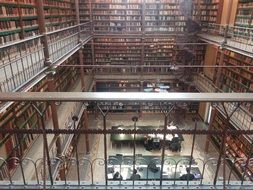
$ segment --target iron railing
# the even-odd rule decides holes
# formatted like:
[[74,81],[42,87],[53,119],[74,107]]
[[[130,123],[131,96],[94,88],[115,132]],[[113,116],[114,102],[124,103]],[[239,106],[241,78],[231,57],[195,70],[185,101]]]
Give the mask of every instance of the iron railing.
[[[76,181],[76,183],[81,184],[81,182],[87,182],[86,185],[91,185],[113,181],[118,181],[112,179],[109,175],[111,174],[109,170],[106,174],[107,178],[98,178],[97,176],[105,165],[106,162],[109,168],[113,168],[121,173],[122,175],[124,167],[131,168],[134,163],[136,168],[146,167],[153,162],[157,167],[161,168],[162,159],[161,157],[153,158],[150,160],[145,158],[145,156],[137,156],[135,161],[132,156],[125,156],[123,159],[111,158],[106,159],[102,158],[98,158],[92,159],[87,156],[79,158],[63,156],[64,157],[50,157],[51,168],[58,166],[59,172],[62,172],[61,179],[56,175],[51,183],[52,185],[57,184],[58,180],[64,182],[64,185],[67,185],[69,181]],[[17,157],[12,157],[6,160],[0,156],[1,166],[1,175],[0,188],[3,184],[11,186],[17,184],[17,181],[24,185],[39,185],[43,183],[44,178],[43,164],[48,168],[47,163],[44,162],[45,158],[40,158],[34,161],[32,158],[26,157],[21,159]],[[209,158],[205,159],[201,158],[194,158],[194,162],[189,158],[184,158],[176,160],[171,156],[164,156],[163,167],[166,168],[166,172],[172,173],[172,178],[168,179],[166,176],[162,176],[160,179],[152,180],[152,174],[150,174],[149,170],[146,170],[141,180],[129,179],[119,179],[117,185],[124,185],[124,182],[128,181],[144,181],[145,185],[149,185],[156,181],[161,181],[161,184],[165,184],[169,181],[176,185],[182,184],[182,180],[179,179],[178,175],[181,170],[183,174],[186,167],[198,167],[200,171],[198,175],[199,179],[194,181],[194,185],[209,185],[212,180],[206,174],[208,168],[217,167],[218,158]],[[228,186],[234,183],[236,181],[231,178],[233,174],[234,166],[240,162],[246,162],[246,159],[239,158],[237,159],[231,159],[227,158],[222,161],[222,165],[228,162],[233,166],[228,169],[227,174],[226,185]],[[12,177],[8,169],[8,163],[13,162],[16,166],[21,168],[21,175],[19,180]],[[27,177],[24,169],[28,164],[32,164],[33,177]],[[82,178],[70,179],[71,177],[67,173],[70,167],[75,176],[82,176]],[[253,167],[253,158],[249,158],[249,163],[247,167]],[[45,179],[48,183],[48,178]],[[244,179],[239,182],[244,182]],[[135,182],[136,186],[139,183]],[[189,182],[191,180],[185,180]]]
[[[15,91],[21,86],[28,81],[33,77],[44,71],[46,68],[44,64],[45,59],[43,50],[42,39],[42,35],[37,36],[9,44],[0,46],[0,55],[1,59],[0,70],[0,92],[6,92]],[[70,52],[76,51],[82,46],[82,41],[85,42],[90,36],[90,23],[85,23],[80,25],[81,30],[80,35],[80,42],[79,37],[78,26],[70,27],[47,33],[49,41],[49,50],[50,58],[53,64],[58,60],[63,57],[69,55]]]
[[[231,122],[239,128],[247,130],[250,129],[250,130],[253,129],[253,125],[252,121],[253,115],[249,110],[249,105],[253,105],[251,103],[247,103],[245,104],[241,104],[241,105],[233,114],[231,118]],[[194,85],[202,92],[215,92],[222,93],[222,90],[218,89],[213,83],[213,82],[202,74],[199,74],[194,76]],[[236,105],[233,103],[225,103],[225,106],[229,113],[232,113]],[[224,114],[225,114],[223,109],[221,105],[219,103],[219,110]]]
[[[39,129],[14,129],[0,128],[0,134],[38,134],[43,136],[42,158],[34,159],[30,157],[11,157],[7,159],[1,158],[1,168],[0,172],[2,179],[0,182],[0,188],[16,188],[20,187],[33,188],[34,186],[56,188],[68,188],[70,184],[75,184],[76,188],[83,187],[97,186],[98,188],[109,187],[116,188],[129,186],[129,182],[135,188],[141,185],[147,187],[157,186],[162,187],[183,185],[189,188],[192,186],[197,187],[210,186],[214,188],[231,189],[240,186],[246,189],[253,186],[252,177],[250,173],[253,162],[252,156],[231,158],[227,152],[226,138],[236,135],[253,135],[252,129],[244,130],[239,129],[235,130],[226,128],[218,130],[203,129],[199,127],[197,116],[193,116],[193,120],[194,127],[189,129],[184,129],[180,128],[171,130],[166,128],[173,119],[170,115],[174,113],[175,108],[179,108],[181,104],[177,102],[166,100],[162,101],[148,100],[145,96],[150,97],[150,95],[157,97],[159,94],[139,94],[145,97],[134,98],[136,96],[124,100],[123,93],[118,93],[119,98],[110,99],[107,103],[101,100],[107,98],[95,92],[90,98],[88,94],[83,94],[82,99],[85,103],[76,104],[78,109],[81,105],[83,110],[87,109],[88,104],[95,106],[100,116],[102,126],[95,126],[95,128],[83,128],[76,123],[78,117],[72,117],[73,121],[71,128],[63,129],[47,129],[43,127]],[[135,129],[139,124],[136,119],[132,118],[134,128],[113,130],[107,125],[109,111],[115,109],[110,105],[114,102],[119,102],[120,98],[127,107],[133,104],[145,105],[151,107],[156,106],[160,106],[160,112],[161,116],[164,120],[164,127],[156,129]],[[187,158],[181,158],[177,159],[166,155],[167,145],[165,141],[167,135],[172,135],[174,134],[191,135],[191,142],[186,141],[192,147]],[[208,156],[197,156],[195,151],[196,145],[196,138],[202,135],[216,136],[222,139],[220,143],[220,147],[216,157]],[[140,155],[137,148],[140,148],[137,142],[138,135],[148,135],[153,134],[158,136],[162,136],[161,146],[161,150],[156,153],[155,158],[147,159],[147,155]],[[149,178],[151,174],[146,171],[142,176],[144,178],[140,180],[134,180],[124,176],[122,180],[113,180],[109,175],[111,171],[107,170],[111,167],[124,174],[124,168],[128,168],[128,171],[132,171],[136,168],[140,171],[152,162],[159,168],[160,172],[156,178]],[[78,137],[84,134],[94,137],[97,136],[102,142],[103,148],[100,156],[95,158],[93,154],[85,154],[85,156],[79,156],[77,148]],[[59,157],[50,154],[47,142],[47,136],[52,135],[72,135],[71,143],[73,147],[70,154],[64,153]],[[110,142],[108,137],[113,134],[120,135],[133,135],[133,146],[126,145],[132,154],[124,155],[117,157],[111,157]],[[228,109],[225,105],[226,100],[221,97],[211,97],[206,94],[201,94],[201,98],[196,98],[199,96],[192,94],[188,97],[190,101],[216,101],[220,99],[223,103],[221,104],[226,113],[230,113]],[[183,182],[177,178],[181,175],[186,167],[193,171],[195,167],[199,168],[198,180],[192,181],[188,179]],[[12,177],[10,169],[10,163],[15,165],[19,169],[20,173],[17,178]],[[240,96],[235,99],[230,97],[229,101],[233,101],[238,100],[237,104],[240,105],[243,101],[252,102],[252,98]],[[235,106],[231,114],[225,114],[225,120],[229,120],[239,106]],[[31,102],[26,102],[36,108],[36,102],[40,97],[34,98],[30,98]],[[54,96],[51,92],[51,99],[60,96],[59,101],[63,100],[64,92]],[[33,172],[27,173],[26,168],[29,164]],[[69,100],[73,101],[76,94],[73,93]],[[165,174],[172,173],[172,178],[168,178]],[[240,175],[235,175],[235,170],[239,171]],[[16,97],[9,96],[9,101]],[[24,101],[20,96],[15,98]],[[72,174],[75,174],[76,178],[74,180]],[[97,97],[97,101],[91,100]],[[39,116],[43,119],[43,113]],[[179,93],[178,97],[183,97]],[[191,99],[196,96],[195,100]],[[81,114],[79,119],[82,120]],[[210,174],[211,169],[211,176],[206,174]]]
[[200,34],[201,37],[205,37],[205,34],[211,34],[210,40],[219,42],[222,46],[226,45],[226,46],[234,48],[237,50],[241,50],[244,52],[252,52],[253,48],[253,29],[251,28],[235,26],[226,25],[222,25],[210,23],[206,24],[202,24],[202,31]]

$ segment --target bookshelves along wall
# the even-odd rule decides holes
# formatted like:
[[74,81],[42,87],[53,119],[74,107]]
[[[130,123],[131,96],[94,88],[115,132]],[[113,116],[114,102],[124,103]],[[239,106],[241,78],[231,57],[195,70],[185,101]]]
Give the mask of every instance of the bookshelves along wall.
[[67,27],[71,26],[75,24],[76,24],[75,7],[74,1],[72,0],[44,0],[44,10],[46,22],[46,26],[48,31],[51,31]]
[[89,22],[90,20],[90,14],[91,16],[90,8],[91,5],[90,1],[92,0],[79,0],[79,9],[80,19],[80,23],[82,23]]
[[[84,48],[83,47],[83,52],[84,58],[83,56],[84,62],[84,64],[87,65],[91,65],[93,64],[92,57],[92,42],[91,40],[83,46]],[[93,68],[84,68],[86,73],[91,73]]]
[[247,27],[253,27],[253,0],[239,0],[237,9],[237,13],[235,23],[236,26]]
[[[37,5],[36,0],[2,0],[0,3],[0,45],[13,41],[23,39],[27,37],[33,36],[38,34],[38,26]],[[62,28],[74,25],[75,23],[75,15],[74,4],[72,0],[44,0],[44,10],[46,22],[47,31],[51,31]]]
[[186,18],[180,8],[180,1],[176,0],[166,1],[168,0],[146,0],[145,5],[145,31],[148,32],[184,32],[185,30],[186,22]]
[[[248,57],[228,50],[224,50],[224,58],[223,65],[228,66],[232,66],[231,68],[227,67],[228,68],[222,68],[221,72],[221,76],[219,77],[218,84],[219,88],[226,92],[252,92],[253,90],[253,68],[251,67],[246,67],[248,66],[252,66],[253,62],[253,59]],[[217,56],[217,60],[216,63],[219,64],[221,55],[221,52],[219,51]],[[239,67],[235,68],[234,66],[246,66],[244,67]]]
[[[180,0],[173,0],[169,1],[165,0],[103,0],[94,0],[91,4],[91,10],[92,18],[95,33],[126,33],[135,33],[144,32],[144,31],[148,33],[153,32],[184,32],[186,24],[186,18],[183,12],[180,7]],[[82,20],[88,20],[88,12],[89,2],[87,1],[82,2],[81,15]]]
[[[245,167],[243,166],[246,162],[248,157],[251,157],[251,143],[252,139],[249,139],[247,136],[243,135],[228,135],[225,141],[225,149],[226,157],[233,159],[231,160],[241,158],[241,161],[236,162],[234,166],[235,171],[239,178],[242,178],[243,176],[244,171]],[[213,121],[211,122],[211,126],[213,130],[218,130],[222,131],[224,129],[226,122],[224,117],[217,109],[214,113]],[[214,135],[212,136],[211,137],[212,141],[216,147],[216,148],[220,149],[222,135]],[[246,169],[246,172],[245,179],[250,179],[253,173],[253,167],[249,165]],[[237,130],[237,128],[235,127],[230,123],[228,127],[229,129],[233,130]],[[232,165],[230,166],[233,167],[233,165],[231,162],[227,162]]]
[[221,21],[221,16],[223,5],[223,0],[194,0],[193,5],[194,5],[193,18],[199,21],[203,24],[211,23],[212,24],[219,24]]
[[[160,66],[172,64],[174,59],[172,54],[175,54],[174,47],[175,49],[175,41],[174,37],[170,37],[166,38],[146,38],[144,42],[144,65],[151,66],[156,66],[160,65]],[[149,72],[168,72],[170,68],[149,67],[151,68],[144,68],[144,71]]]
[[[24,105],[19,103],[15,103],[7,109],[7,111],[1,114],[1,127],[10,128],[22,128],[26,129],[31,128],[41,128],[41,123],[38,115],[34,108],[29,104]],[[24,134],[26,135],[18,135],[12,134],[14,135],[5,135],[1,137],[0,142],[0,148],[5,150],[6,155],[0,155],[5,158],[18,156],[22,157],[28,150],[38,135]],[[74,83],[77,78],[77,69],[75,68],[70,69],[67,67],[60,67],[55,76],[55,81],[56,91],[66,91]],[[47,82],[46,78],[43,79],[29,90],[30,91],[35,92],[39,92],[48,91]],[[43,117],[45,122],[49,120],[51,116],[51,109],[48,107],[46,107],[46,103],[40,103],[38,106],[41,111],[46,110]],[[65,62],[64,64],[73,64],[77,63],[77,56],[75,56]],[[12,170],[16,167],[13,161],[8,162],[8,169]],[[0,179],[8,176],[0,174]]]
[[[138,68],[127,68],[127,66],[131,65],[136,66],[134,65],[139,65],[141,62],[141,38],[95,38],[94,40],[95,62],[96,64],[101,65],[120,65],[123,67],[121,68],[97,68],[97,73],[104,72],[118,73],[122,74],[127,73],[135,73],[139,71]],[[125,68],[122,66],[126,66]]]
[[[1,114],[1,127],[9,128],[24,128],[22,129],[41,128],[39,118],[34,109],[30,104],[25,104],[15,103],[6,110],[6,111]],[[25,134],[21,135],[13,134],[11,135],[7,134],[2,137],[0,143],[0,148],[5,150],[6,155],[0,155],[4,158],[17,157],[22,157],[27,151],[32,144],[32,142],[36,139],[37,135],[33,134]],[[29,90],[32,91],[46,91],[47,89],[46,80],[42,80]],[[16,167],[14,159],[8,162],[8,168],[11,172]],[[48,108],[44,116],[44,120],[47,121],[51,113]],[[41,103],[37,105],[41,111],[45,108],[45,103]],[[7,176],[2,173],[1,172],[0,177],[5,180]]]
[[38,27],[36,7],[36,1],[34,0],[3,0],[1,1],[0,2],[0,45],[3,44],[13,41],[25,38],[25,37],[32,36],[38,34]]
[[94,23],[94,31],[98,33],[102,33],[111,32],[109,33],[118,32],[122,33],[127,32],[141,32],[142,20],[142,0],[105,0],[107,1],[100,0],[96,0],[96,1],[92,3],[92,19]]
[[[55,87],[57,91],[67,91],[71,85],[72,87],[73,85],[75,80],[76,81],[78,77],[78,75],[76,67],[59,67],[61,68],[56,71],[55,82]],[[62,64],[64,65],[73,65],[78,63],[79,62],[77,54],[73,54],[75,55],[71,57]]]

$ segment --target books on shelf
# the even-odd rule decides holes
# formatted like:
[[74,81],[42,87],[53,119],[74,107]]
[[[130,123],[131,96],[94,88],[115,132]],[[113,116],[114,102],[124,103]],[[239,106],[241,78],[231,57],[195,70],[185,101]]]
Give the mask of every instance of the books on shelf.
[[[253,90],[252,86],[253,82],[253,72],[251,67],[247,67],[253,64],[253,59],[243,55],[227,50],[225,50],[224,53],[223,64],[227,66],[231,66],[231,68],[227,67],[228,68],[222,68],[221,70],[221,74],[220,78],[218,82],[218,86],[226,92],[252,92]],[[222,52],[218,52],[217,59],[217,64],[219,64],[221,55]],[[236,68],[235,66],[240,66]]]
[[235,21],[235,25],[245,27],[252,27],[253,25],[253,16],[252,18],[253,12],[253,1],[249,0],[240,0],[238,3],[237,12]]

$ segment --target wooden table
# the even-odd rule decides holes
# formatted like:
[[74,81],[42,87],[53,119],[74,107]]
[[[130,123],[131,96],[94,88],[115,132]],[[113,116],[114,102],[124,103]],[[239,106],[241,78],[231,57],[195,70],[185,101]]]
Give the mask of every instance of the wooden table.
[[[134,140],[134,135],[132,134],[111,134],[111,141],[117,142],[121,142],[132,141]],[[135,136],[135,140],[138,141],[142,141],[144,142],[147,138],[149,136],[152,138],[158,137],[161,141],[163,138],[163,134],[156,134],[158,135],[150,134],[146,134],[148,135],[142,134],[136,134]],[[136,129],[143,129],[141,130],[150,129],[162,129],[165,127],[163,126],[137,126]],[[132,126],[126,126],[120,125],[118,126],[112,126],[112,130],[119,129],[132,129],[133,131],[134,127]],[[178,137],[180,141],[184,141],[184,139],[182,135],[181,134],[177,134],[174,136],[178,136]],[[170,134],[167,134],[166,136],[166,140],[170,140],[174,137]],[[177,129],[177,127],[175,127],[169,126],[168,129]]]
[[[186,172],[186,168],[190,166],[183,163],[183,161],[187,160],[191,161],[190,160],[190,156],[173,156],[171,157],[165,157],[165,160],[170,161],[170,163],[166,162],[165,162],[163,170],[162,179],[165,180],[180,180],[180,176],[187,173]],[[131,180],[130,178],[133,172],[133,165],[128,161],[134,158],[131,156],[111,156],[109,157],[108,168],[108,180],[113,180],[113,176],[115,172],[119,172],[123,178],[123,180]],[[136,157],[136,163],[135,168],[137,169],[137,173],[141,176],[140,180],[159,180],[160,178],[161,170],[161,166],[160,164],[156,164],[158,170],[157,172],[153,172],[148,168],[148,164],[153,161],[157,159],[161,159],[160,157],[152,156],[143,156],[139,157]],[[200,171],[196,163],[191,164],[191,173],[195,175],[195,180],[203,179]],[[180,163],[177,166],[177,170],[176,167],[176,163],[178,162]],[[178,160],[182,160],[182,162],[180,162]],[[145,159],[146,161],[142,160]]]

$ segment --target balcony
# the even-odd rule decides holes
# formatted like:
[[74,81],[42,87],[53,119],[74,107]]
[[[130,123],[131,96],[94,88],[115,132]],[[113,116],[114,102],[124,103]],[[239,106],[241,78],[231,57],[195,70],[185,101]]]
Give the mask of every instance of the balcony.
[[[10,44],[0,46],[1,65],[0,66],[0,92],[8,92],[20,90],[26,84],[30,82],[34,79],[41,77],[48,68],[49,67],[44,65],[45,59],[46,59],[43,51],[43,47],[42,43],[43,37],[42,35],[38,35],[38,36]],[[51,66],[56,66],[60,64],[72,55],[85,43],[91,38],[90,33],[90,23],[86,23],[78,26],[74,26],[51,32],[46,33],[49,43],[49,56],[51,60]],[[78,27],[80,27],[80,35],[78,31]],[[79,41],[79,34],[80,36],[81,42]]]
[[[25,135],[38,134],[43,138],[41,151],[42,156],[35,159],[28,157],[15,156],[7,159],[1,158],[1,173],[0,189],[32,189],[36,188],[59,189],[81,189],[85,188],[110,189],[187,189],[236,189],[240,188],[251,189],[253,185],[250,173],[252,165],[252,157],[232,157],[227,152],[232,150],[228,143],[231,136],[244,135],[249,135],[253,133],[251,129],[247,130],[215,129],[210,129],[200,120],[196,114],[187,113],[189,103],[202,101],[219,103],[224,106],[228,102],[253,102],[252,93],[230,94],[219,93],[215,94],[203,93],[78,93],[70,92],[68,93],[2,93],[0,101],[20,101],[37,109],[37,102],[55,101],[60,102],[76,101],[77,107],[82,107],[79,115],[73,111],[72,122],[69,127],[64,127],[60,129],[37,128],[31,129],[12,129],[1,126],[0,133],[6,135]],[[57,145],[50,146],[47,139],[52,135],[59,135],[63,142],[69,142],[67,148],[60,155],[52,154],[51,148],[55,149]],[[183,136],[182,149],[178,152],[174,152],[168,147],[167,140],[174,135]],[[158,149],[154,146],[152,151],[145,149],[141,139],[147,136],[159,138],[161,143]],[[220,139],[220,148],[216,149],[214,147],[212,152],[204,152],[205,141],[209,140],[208,136]],[[194,174],[195,180],[179,180],[181,175],[185,173],[185,168],[190,168],[190,172]],[[133,171],[137,169],[141,176],[141,181],[129,178],[129,171]],[[118,108],[124,106],[131,107],[133,112],[115,112]],[[113,180],[112,177],[116,170],[122,174],[122,180]],[[151,171],[149,163],[155,163],[157,171]],[[128,137],[129,142],[115,141],[119,138]],[[90,150],[86,148],[88,136],[90,144]],[[85,123],[85,111],[90,121]],[[118,129],[111,129],[112,125],[119,125]],[[15,172],[9,169],[12,165],[16,167]],[[44,115],[38,115],[42,124]],[[186,113],[177,115],[179,110]],[[26,173],[29,166],[31,168],[30,172]],[[169,126],[179,126],[173,129]],[[121,126],[128,126],[126,129]],[[19,171],[19,175],[14,174]],[[121,118],[124,117],[126,121]]]
[[229,26],[214,24],[209,23],[209,24],[204,25],[202,26],[202,30],[198,35],[201,39],[208,42],[208,43],[215,44],[221,47],[247,56],[252,58],[253,44],[253,29],[251,28],[233,26]]

